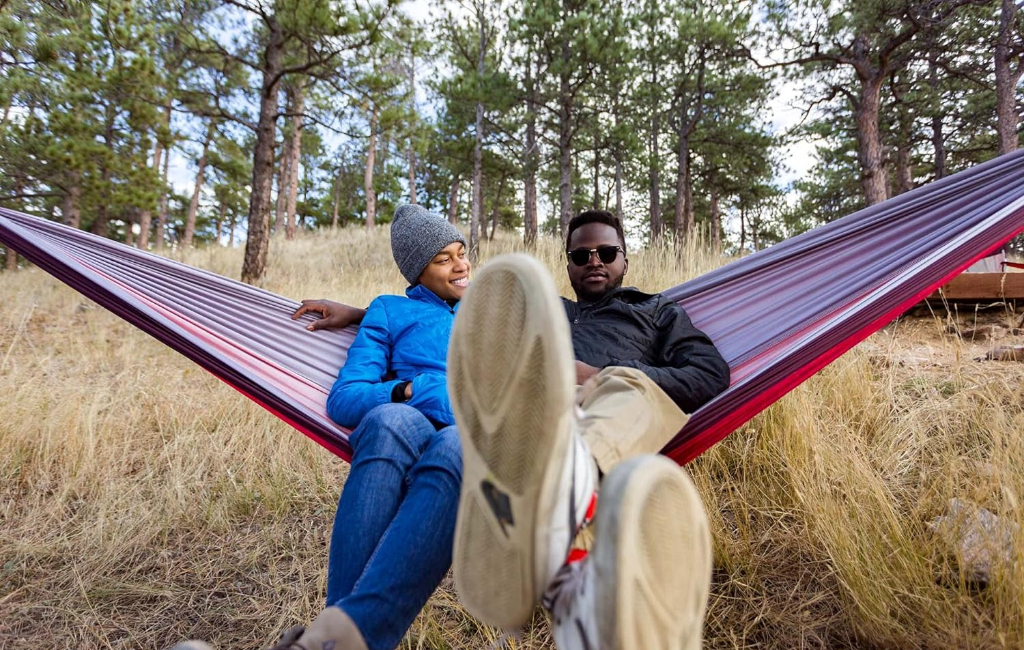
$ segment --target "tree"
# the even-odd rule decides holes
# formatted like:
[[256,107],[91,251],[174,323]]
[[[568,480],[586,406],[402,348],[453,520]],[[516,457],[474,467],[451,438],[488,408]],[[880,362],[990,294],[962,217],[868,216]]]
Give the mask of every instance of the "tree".
[[[244,125],[255,133],[246,247],[242,272],[243,282],[257,282],[264,276],[269,246],[269,225],[277,120],[280,115],[278,92],[283,79],[290,75],[314,76],[329,83],[342,84],[337,78],[345,57],[362,50],[377,40],[377,27],[391,9],[391,0],[387,4],[356,8],[323,0],[282,0],[269,7],[255,0],[240,0],[231,4],[232,16],[211,15],[196,39],[188,44],[195,52],[238,62],[260,78],[256,120],[235,109],[218,88],[207,89],[202,93],[212,102],[217,117]],[[213,32],[226,26],[236,33],[248,33],[248,39],[226,43]]]
[[638,112],[644,116],[644,125],[638,130],[645,135],[648,207],[650,235],[653,242],[662,240],[665,230],[661,201],[661,129],[666,110],[666,94],[664,68],[668,61],[665,44],[671,35],[665,32],[669,23],[667,6],[655,0],[645,0],[636,14],[632,17],[631,22],[638,34],[638,61],[640,81],[635,93]]
[[210,146],[216,133],[217,125],[215,120],[211,119],[208,124],[206,134],[202,146],[202,152],[197,162],[197,169],[192,197],[190,203],[182,241],[182,246],[187,249],[192,248],[200,197],[205,179],[206,168]]
[[997,101],[997,135],[1000,154],[1005,154],[1015,150],[1018,146],[1018,130],[1019,114],[1017,108],[1017,88],[1024,70],[1024,22],[1019,15],[1019,9],[1015,0],[1000,0],[999,30],[994,50],[994,67]]
[[446,54],[456,69],[456,76],[442,88],[446,101],[464,105],[450,115],[458,115],[471,105],[473,118],[472,137],[471,205],[469,251],[470,259],[475,262],[477,258],[484,210],[484,151],[488,137],[486,128],[494,123],[495,117],[492,113],[503,108],[501,98],[506,97],[511,90],[508,80],[501,69],[503,52],[498,37],[504,11],[504,3],[481,0],[464,0],[460,3],[467,15],[459,19],[449,10],[438,25],[450,46]]
[[514,24],[515,39],[534,43],[539,66],[543,71],[541,81],[544,87],[536,94],[541,106],[557,132],[558,170],[559,231],[563,234],[574,212],[573,197],[573,148],[584,110],[583,96],[591,90],[595,72],[601,63],[624,55],[623,23],[618,5],[608,5],[597,0],[523,0],[521,11]]
[[[807,72],[821,73],[820,86],[827,97],[845,96],[852,108],[856,128],[862,192],[868,205],[888,199],[886,163],[879,124],[883,88],[893,73],[904,68],[914,55],[913,41],[931,30],[939,29],[950,21],[959,8],[971,0],[901,0],[895,3],[884,0],[830,4],[810,2],[782,3],[773,1],[768,8],[784,43],[800,54],[796,58],[776,65],[802,65]],[[841,75],[848,68],[853,74],[853,80]]]

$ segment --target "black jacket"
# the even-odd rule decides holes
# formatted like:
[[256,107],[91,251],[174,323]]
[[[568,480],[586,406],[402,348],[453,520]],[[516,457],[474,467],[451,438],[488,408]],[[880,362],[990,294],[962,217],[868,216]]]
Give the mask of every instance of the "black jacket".
[[619,287],[596,303],[578,303],[562,298],[570,324],[576,359],[595,367],[621,366],[635,368],[646,374],[686,413],[691,413],[728,387],[730,375],[729,367],[708,336],[694,327],[684,310],[676,303],[659,294],[646,294],[636,289]]

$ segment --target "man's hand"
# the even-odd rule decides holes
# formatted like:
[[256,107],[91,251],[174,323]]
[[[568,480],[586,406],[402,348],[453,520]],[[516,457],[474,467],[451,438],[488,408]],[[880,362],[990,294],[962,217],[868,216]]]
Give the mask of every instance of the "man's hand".
[[413,383],[409,382],[405,387],[404,391],[405,397],[407,401],[412,398],[413,392]]
[[578,386],[582,386],[590,379],[595,376],[600,372],[601,368],[594,367],[577,360],[575,363],[577,378],[576,382]]
[[307,325],[306,330],[313,331],[323,329],[341,329],[351,325],[360,323],[365,315],[365,310],[348,306],[336,302],[320,299],[322,300],[303,300],[301,306],[290,316],[294,320],[308,313],[319,313],[323,317]]

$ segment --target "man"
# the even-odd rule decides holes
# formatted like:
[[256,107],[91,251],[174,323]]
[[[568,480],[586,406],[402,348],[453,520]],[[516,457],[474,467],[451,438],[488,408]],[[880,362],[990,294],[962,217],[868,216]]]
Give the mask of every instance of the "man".
[[[707,336],[693,327],[682,308],[663,296],[621,286],[629,267],[621,222],[607,211],[588,211],[570,221],[566,242],[568,275],[578,300],[557,302],[554,284],[537,262],[523,255],[493,259],[472,284],[453,330],[448,363],[449,390],[462,443],[464,472],[453,556],[457,592],[467,609],[486,623],[513,631],[525,624],[541,597],[554,616],[554,635],[559,648],[698,648],[710,576],[710,541],[699,497],[683,471],[664,459],[651,458],[681,429],[689,414],[728,386],[729,368]],[[309,328],[345,326],[361,317],[360,311],[325,301],[306,301],[295,315],[315,310],[325,316]],[[599,481],[602,489],[596,517],[596,540],[590,558],[569,550],[573,539],[591,517]]]

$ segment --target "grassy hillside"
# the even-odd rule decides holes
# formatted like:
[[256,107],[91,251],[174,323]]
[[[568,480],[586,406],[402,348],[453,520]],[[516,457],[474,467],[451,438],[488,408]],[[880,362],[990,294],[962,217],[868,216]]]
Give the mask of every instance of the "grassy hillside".
[[[44,274],[35,269],[0,275],[0,648],[163,648],[184,637],[208,638],[224,648],[259,648],[284,627],[308,619],[322,607],[329,530],[347,466],[216,379]],[[992,583],[983,590],[964,581],[956,559],[927,526],[954,496],[985,507],[1017,526],[1014,540],[1022,550],[1024,515],[1024,365],[973,362],[991,342],[967,341],[948,333],[946,319],[904,319],[866,341],[690,466],[713,522],[716,570],[705,645],[712,648],[1016,648],[1024,645],[1024,564],[1020,550],[1012,562],[997,562]],[[378,293],[402,291],[403,284],[391,260],[386,233],[352,229],[273,241],[267,289],[296,298],[327,297],[362,306]],[[483,648],[496,637],[462,612],[447,583],[412,627],[403,648]],[[630,282],[653,292],[722,263],[694,248],[679,265],[670,251],[649,251],[631,256]],[[235,277],[241,265],[241,251],[212,248],[187,253],[184,261]],[[542,614],[514,648],[553,648]],[[567,293],[558,243],[545,241],[540,254]],[[517,247],[509,238],[485,247],[484,258]],[[1024,344],[1001,327],[1002,343]],[[995,325],[1010,325],[1010,315],[988,317]]]

